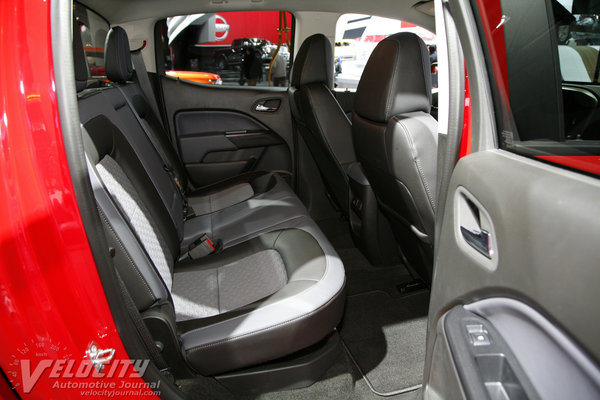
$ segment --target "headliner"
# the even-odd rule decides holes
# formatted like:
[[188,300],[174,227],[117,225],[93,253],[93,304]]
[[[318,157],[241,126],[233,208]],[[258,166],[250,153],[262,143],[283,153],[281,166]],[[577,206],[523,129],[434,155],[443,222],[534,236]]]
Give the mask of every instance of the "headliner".
[[284,10],[292,12],[301,11],[315,11],[341,13],[356,13],[381,16],[400,19],[419,25],[433,32],[435,31],[434,17],[413,8],[415,4],[424,3],[424,1],[414,0],[274,0],[134,0],[78,0],[83,4],[105,17],[111,24],[115,24],[151,18],[157,20],[170,16],[206,12],[216,12],[250,10]]

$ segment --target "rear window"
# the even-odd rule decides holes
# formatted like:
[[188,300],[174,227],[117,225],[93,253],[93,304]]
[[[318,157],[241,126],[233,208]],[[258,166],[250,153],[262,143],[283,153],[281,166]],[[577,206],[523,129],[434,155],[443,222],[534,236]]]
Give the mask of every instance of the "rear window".
[[400,20],[361,14],[344,14],[337,20],[334,48],[335,87],[341,90],[355,90],[371,53],[378,43],[390,35],[399,32],[412,32],[420,36],[427,45],[430,51],[430,59],[432,63],[433,85],[437,88],[437,64],[436,39],[435,34],[419,26]]
[[500,146],[504,149],[547,162],[594,175],[600,175],[600,87],[599,83],[600,15],[600,3],[587,0],[540,0],[532,1],[500,0],[501,9],[495,9],[480,1],[474,2],[479,8],[481,18],[479,26],[483,40],[489,44],[488,63],[491,75],[495,77],[495,91]]
[[199,83],[234,86],[287,86],[292,59],[293,26],[294,22],[292,14],[284,11],[242,11],[186,15],[170,17],[161,26],[161,38],[165,75],[192,81]]
[[104,66],[104,47],[105,41],[109,28],[109,24],[100,16],[79,3],[74,3],[73,10],[75,21],[80,30],[90,75],[93,78],[105,78],[106,74]]

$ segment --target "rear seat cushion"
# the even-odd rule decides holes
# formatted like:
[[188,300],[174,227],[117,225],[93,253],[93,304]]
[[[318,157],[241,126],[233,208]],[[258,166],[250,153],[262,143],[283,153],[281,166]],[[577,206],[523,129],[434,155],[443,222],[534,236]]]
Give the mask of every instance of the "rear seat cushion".
[[[339,322],[343,313],[345,276],[343,265],[332,247],[310,218],[305,217],[284,229],[263,234],[256,238],[233,247],[212,259],[208,258],[207,263],[216,265],[264,250],[275,250],[280,256],[285,267],[287,282],[280,290],[263,299],[234,310],[210,317],[179,322],[183,349],[190,364],[201,374],[210,375],[270,360],[299,350],[315,343],[327,335]],[[191,266],[194,262],[177,266],[175,275]]]
[[[284,263],[279,253],[273,249],[264,249],[255,251],[250,246],[247,253],[230,252],[207,259],[204,266],[193,263],[188,263],[184,266],[180,265],[174,275],[172,296],[174,301],[177,321],[208,317],[237,309],[264,298],[276,292],[285,286],[288,278]],[[200,288],[197,282],[201,282]]]
[[281,224],[307,215],[307,210],[283,179],[278,174],[269,174],[250,180],[255,196],[247,200],[215,212],[194,217],[185,221],[183,233],[182,248],[184,250],[197,239],[199,233],[206,233],[212,238],[221,240],[224,248],[226,248],[256,236],[261,233],[270,230]]

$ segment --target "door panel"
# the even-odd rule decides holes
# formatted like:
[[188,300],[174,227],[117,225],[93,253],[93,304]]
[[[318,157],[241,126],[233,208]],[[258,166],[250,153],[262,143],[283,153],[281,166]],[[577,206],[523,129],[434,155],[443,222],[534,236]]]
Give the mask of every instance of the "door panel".
[[[442,374],[436,370],[441,363],[434,357],[434,348],[448,342],[455,368],[460,372],[471,359],[468,352],[452,346],[451,334],[445,321],[449,310],[457,305],[463,305],[478,317],[484,318],[503,338],[509,351],[516,354],[511,366],[511,371],[522,369],[526,378],[543,398],[561,398],[566,393],[584,394],[583,385],[573,386],[576,381],[586,382],[590,390],[600,390],[600,373],[596,364],[600,356],[600,292],[596,287],[600,279],[600,255],[597,238],[600,227],[600,182],[596,179],[548,165],[500,150],[489,150],[470,155],[459,162],[454,171],[444,214],[436,259],[429,315],[430,320],[426,372],[427,393],[452,398],[463,394],[446,392],[432,378]],[[490,269],[489,259],[477,251],[469,251],[460,228],[464,218],[464,192],[476,200],[476,209],[485,210],[488,223],[493,225],[489,239],[498,264]],[[527,309],[545,319],[534,330],[516,310]],[[507,298],[521,305],[512,308],[491,306],[489,302],[506,303]],[[567,380],[547,381],[554,374],[567,376],[566,370],[575,375]],[[463,375],[458,383],[464,390],[469,383]],[[485,377],[481,371],[470,378],[482,381]],[[469,331],[463,326],[461,334],[468,339]],[[545,373],[545,380],[538,377]],[[488,302],[485,308],[482,299]]]
[[[441,1],[436,2],[437,32],[448,31],[447,42],[451,43],[452,31],[444,28],[456,26],[464,53],[471,91],[472,118],[467,119],[462,134],[471,134],[474,153],[464,157],[444,173],[451,174],[443,207],[438,212],[435,263],[430,305],[424,385],[425,398],[537,398],[552,399],[600,397],[600,290],[600,250],[597,239],[600,228],[600,180],[591,176],[595,170],[555,160],[585,159],[598,168],[597,143],[583,138],[598,134],[590,125],[597,111],[597,100],[590,84],[585,91],[564,89],[558,55],[557,28],[563,25],[555,13],[561,10],[571,15],[553,0],[479,0]],[[461,121],[465,112],[451,101],[439,108],[448,110],[449,121]],[[461,88],[451,78],[449,90],[463,94]],[[571,171],[550,162],[580,169]]]
[[202,186],[246,172],[258,169],[275,170],[286,163],[279,164],[273,153],[287,154],[288,148],[280,137],[258,121],[241,113],[229,111],[183,111],[175,113],[175,124],[180,155],[190,177],[196,186]]
[[272,88],[239,88],[223,87],[190,83],[166,77],[161,77],[162,90],[173,139],[177,144],[183,162],[195,186],[204,186],[246,172],[264,170],[281,172],[285,175],[292,175],[293,137],[291,115],[286,91]]

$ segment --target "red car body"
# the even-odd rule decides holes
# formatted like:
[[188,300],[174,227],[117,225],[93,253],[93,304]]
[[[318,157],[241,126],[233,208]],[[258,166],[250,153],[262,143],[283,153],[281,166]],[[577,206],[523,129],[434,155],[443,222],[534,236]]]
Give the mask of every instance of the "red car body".
[[[12,60],[0,69],[0,217],[0,342],[0,366],[23,398],[56,399],[81,398],[78,390],[54,388],[48,373],[43,374],[27,396],[20,384],[18,359],[29,355],[33,367],[36,359],[82,359],[91,340],[101,347],[115,349],[115,357],[128,358],[118,333],[97,272],[76,201],[63,144],[54,76],[51,30],[51,3],[43,0],[0,1],[0,56],[2,60]],[[142,378],[104,378],[119,386],[124,379],[131,384],[142,383]]]

